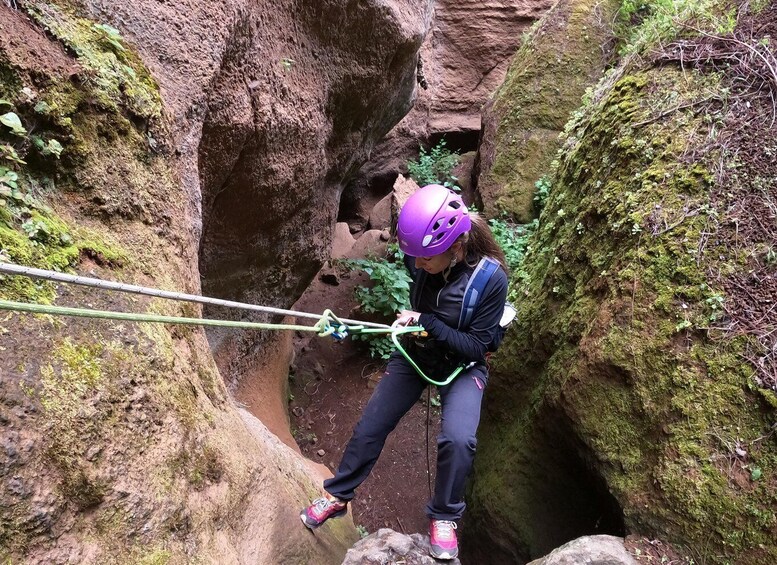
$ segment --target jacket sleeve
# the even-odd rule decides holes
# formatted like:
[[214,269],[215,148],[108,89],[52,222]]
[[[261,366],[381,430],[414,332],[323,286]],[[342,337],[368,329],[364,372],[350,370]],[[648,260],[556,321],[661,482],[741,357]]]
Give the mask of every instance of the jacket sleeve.
[[458,354],[465,362],[479,361],[483,359],[498,330],[498,325],[502,315],[507,295],[508,280],[505,272],[500,268],[491,277],[483,293],[483,297],[479,300],[470,325],[466,331],[460,331],[447,325],[433,314],[425,313],[420,315],[419,322],[429,334],[431,338],[443,343],[452,351]]

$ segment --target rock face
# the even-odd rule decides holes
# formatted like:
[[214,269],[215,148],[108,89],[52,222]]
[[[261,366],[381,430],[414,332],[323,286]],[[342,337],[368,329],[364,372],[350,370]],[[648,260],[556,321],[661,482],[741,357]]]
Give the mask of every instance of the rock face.
[[603,565],[637,565],[637,561],[629,553],[624,546],[623,539],[612,536],[600,535],[596,536],[588,536],[576,539],[556,549],[545,557],[532,561],[527,565],[578,565],[582,564]]
[[[756,42],[775,33],[777,8],[771,5],[756,13],[745,11],[731,35],[712,41],[707,35],[628,46],[642,57],[626,57],[601,80],[564,129],[563,148],[549,178],[549,195],[519,275],[513,279],[518,315],[495,359],[484,406],[463,545],[474,550],[473,562],[517,562],[542,555],[581,534],[634,532],[666,541],[712,563],[777,563],[777,483],[763,471],[777,462],[774,424],[777,412],[773,358],[777,321],[772,294],[777,288],[775,263],[766,264],[763,243],[777,238],[772,206],[777,169],[773,107],[774,84],[766,85],[753,67],[712,68],[707,65],[709,49],[736,58],[743,37]],[[703,106],[710,93],[727,92],[741,81],[753,86],[724,105]],[[643,29],[626,35],[644,41]],[[584,32],[570,28],[567,34],[577,38]]]
[[544,16],[533,30],[530,38],[516,54],[504,82],[483,109],[483,128],[476,167],[478,200],[486,213],[494,215],[507,211],[520,223],[529,223],[535,215],[534,203],[535,183],[550,171],[550,165],[560,145],[558,137],[573,110],[577,109],[585,90],[597,82],[610,57],[615,43],[610,23],[621,5],[617,2],[577,1],[560,1]]
[[[548,1],[516,0],[441,0],[435,4],[434,28],[423,54],[424,64],[423,69],[429,88],[422,100],[428,112],[426,125],[430,134],[450,132],[477,132],[480,128],[480,111],[482,105],[502,82],[513,55],[521,44],[522,33],[554,3]],[[411,114],[406,121],[414,119]]]
[[[295,300],[329,255],[338,204],[345,180],[362,164],[374,144],[411,109],[414,91],[417,54],[431,21],[431,0],[372,1],[357,3],[335,0],[289,4],[269,0],[256,5],[238,0],[211,7],[184,2],[177,7],[191,16],[185,30],[178,28],[177,11],[151,0],[128,4],[117,11],[113,2],[90,3],[95,20],[117,21],[150,63],[164,95],[169,91],[180,135],[175,149],[181,153],[181,164],[195,224],[202,224],[198,261],[205,295],[286,307]],[[210,337],[221,369],[234,375],[250,369],[251,359],[237,359],[255,337],[229,332],[213,332]],[[230,312],[212,312],[223,317]],[[347,29],[340,23],[353,22]]]
[[[220,2],[23,2],[0,4],[0,93],[4,111],[18,117],[22,128],[0,127],[3,154],[17,157],[3,160],[0,212],[0,254],[3,260],[149,286],[199,293],[201,268],[207,293],[284,306],[291,304],[328,253],[342,184],[371,147],[407,110],[412,102],[417,52],[430,21],[431,1],[412,1]],[[209,336],[220,354],[216,365],[203,332],[196,328],[83,320],[52,320],[13,314],[0,322],[0,485],[0,561],[39,563],[166,562],[337,563],[357,536],[350,519],[336,521],[313,535],[299,524],[298,510],[319,493],[321,477],[256,419],[236,409],[222,382],[244,363],[269,355],[250,338],[228,332]],[[0,296],[7,299],[191,317],[202,313],[192,305],[36,283],[17,277],[0,279]],[[274,426],[283,425],[284,397],[271,410]],[[260,390],[283,390],[277,383],[270,383]]]
[[[257,4],[238,0],[209,5],[183,0],[170,5],[148,0],[118,5],[114,2],[89,2],[87,7],[93,20],[114,23],[132,41],[153,73],[172,118],[173,142],[193,238],[199,239],[199,267],[205,295],[286,307],[298,296],[329,255],[339,200],[346,179],[362,164],[374,143],[405,115],[413,103],[417,54],[431,23],[431,0],[368,1],[356,4],[337,0],[295,3],[266,0]],[[235,359],[253,346],[238,331],[210,333],[220,369],[233,375],[248,371],[253,360]],[[230,311],[213,311],[209,315],[232,316]],[[181,13],[187,14],[187,26],[180,25]],[[341,26],[342,21],[353,22],[353,29]]]
[[364,165],[358,178],[349,185],[344,196],[343,213],[352,217],[363,217],[370,209],[360,210],[360,204],[378,200],[390,191],[397,173],[407,173],[406,162],[417,157],[420,143],[436,142],[442,134],[449,134],[449,147],[466,151],[475,149],[481,126],[481,107],[503,80],[512,56],[521,44],[522,33],[555,3],[550,0],[442,0],[435,3],[433,28],[422,49],[423,73],[429,89],[419,91],[418,99],[412,110],[375,148],[368,163]]

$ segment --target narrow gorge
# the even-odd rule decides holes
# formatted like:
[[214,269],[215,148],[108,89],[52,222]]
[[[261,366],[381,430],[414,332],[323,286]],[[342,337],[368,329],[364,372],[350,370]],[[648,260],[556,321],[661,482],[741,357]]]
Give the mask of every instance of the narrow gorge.
[[[6,0],[0,4],[0,263],[217,299],[205,305],[3,273],[0,277],[0,557],[2,563],[273,564],[439,563],[428,555],[426,504],[440,414],[436,390],[416,404],[398,426],[346,516],[310,532],[300,522],[299,511],[320,494],[384,368],[363,342],[300,331],[259,330],[246,324],[314,324],[289,310],[378,322],[390,321],[360,305],[356,292],[379,294],[360,260],[391,262],[398,209],[423,180],[413,166],[436,149],[453,153],[448,178],[468,204],[486,216],[511,262],[509,297],[518,314],[491,362],[464,516],[458,528],[461,564],[646,563],[768,565],[777,561],[777,24],[774,0],[228,0],[218,3],[183,0]],[[168,317],[224,319],[231,327],[54,315],[52,306]],[[282,314],[235,309],[218,300],[277,308]],[[19,304],[39,305],[42,313],[20,312]]]

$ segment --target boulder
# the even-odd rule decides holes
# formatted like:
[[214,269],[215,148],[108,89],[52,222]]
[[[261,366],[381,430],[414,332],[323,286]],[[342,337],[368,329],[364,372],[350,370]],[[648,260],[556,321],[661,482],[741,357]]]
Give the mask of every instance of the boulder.
[[349,224],[345,222],[339,222],[336,224],[332,243],[332,249],[329,256],[333,259],[343,258],[347,257],[356,240],[350,231]]
[[384,257],[386,252],[387,244],[384,238],[384,230],[373,229],[365,232],[357,239],[346,256],[353,259],[371,257]]
[[[594,532],[619,535],[629,532],[660,539],[710,563],[777,564],[774,510],[777,506],[777,485],[771,470],[776,459],[773,351],[777,350],[774,263],[766,267],[763,243],[777,237],[765,193],[777,190],[772,99],[756,69],[738,64],[713,76],[705,66],[713,22],[674,43],[669,39],[643,48],[663,54],[661,63],[627,57],[615,61],[564,128],[564,145],[548,179],[548,194],[513,292],[518,313],[492,363],[492,374],[478,432],[478,453],[468,498],[466,542],[507,561],[542,555],[572,539]],[[562,45],[566,54],[591,30],[589,15],[609,22],[622,3],[591,0],[562,0],[528,43],[526,49],[539,55],[546,44]],[[740,93],[720,112],[721,127],[699,118],[694,107],[744,81],[758,85],[752,92]],[[776,5],[738,19],[736,37],[751,37],[776,30]],[[549,69],[527,83],[527,91],[553,93],[571,72]],[[499,125],[509,130],[514,117],[530,111],[517,97]],[[499,155],[506,169],[517,165],[506,146]],[[735,172],[719,166],[740,155]],[[552,17],[570,14],[564,25],[553,24]]]
[[370,229],[376,229],[380,230],[390,228],[392,219],[391,210],[393,197],[391,193],[389,193],[378,202],[373,208],[369,216],[369,224]]
[[627,551],[622,538],[606,535],[595,535],[582,537],[569,542],[553,551],[544,557],[532,561],[526,565],[579,565],[583,564],[598,565],[637,565],[637,560]]
[[[347,553],[342,565],[387,565],[393,563],[404,563],[408,565],[438,565],[442,562],[431,557],[429,553],[430,549],[428,536],[417,534],[406,535],[387,528],[383,528],[356,543]],[[450,565],[460,565],[460,561],[456,558],[444,562]]]
[[394,189],[392,195],[392,206],[391,210],[392,216],[392,226],[396,226],[396,222],[400,211],[409,197],[420,188],[416,182],[411,178],[400,175],[397,179],[394,185]]
[[611,55],[610,48],[615,44],[611,24],[619,7],[618,2],[564,1],[557,3],[531,32],[531,37],[514,56],[504,81],[483,109],[483,124],[476,168],[478,199],[482,201],[485,214],[496,215],[506,210],[520,223],[529,223],[535,215],[534,205],[535,183],[547,173],[560,145],[558,137],[573,110],[577,108],[586,89],[598,81]]

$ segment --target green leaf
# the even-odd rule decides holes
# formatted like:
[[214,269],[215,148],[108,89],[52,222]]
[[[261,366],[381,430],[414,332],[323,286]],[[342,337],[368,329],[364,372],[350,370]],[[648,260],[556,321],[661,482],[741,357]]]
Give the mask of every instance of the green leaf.
[[750,477],[752,481],[758,481],[762,476],[762,470],[758,467],[753,467],[751,470],[751,477]]
[[43,155],[53,155],[59,159],[61,154],[63,150],[63,147],[60,142],[55,139],[50,139],[47,144],[43,150]]
[[94,24],[94,27],[98,30],[102,31],[105,35],[105,39],[116,51],[125,51],[125,49],[121,43],[122,38],[120,34],[119,30],[107,24]]
[[3,183],[16,189],[16,184],[18,180],[18,174],[15,172],[5,168],[0,167],[0,183]]
[[48,114],[51,110],[51,108],[47,102],[41,100],[35,105],[34,110],[36,113],[45,114],[43,115]]
[[7,114],[0,115],[0,123],[10,128],[14,134],[22,136],[27,133],[25,128],[24,128],[18,115],[12,112],[5,113]]
[[[4,157],[4,158],[16,163],[21,164],[27,164],[18,155],[14,147],[5,143],[0,146],[0,152]],[[8,169],[4,168],[0,169],[0,174],[4,174],[1,172]]]

